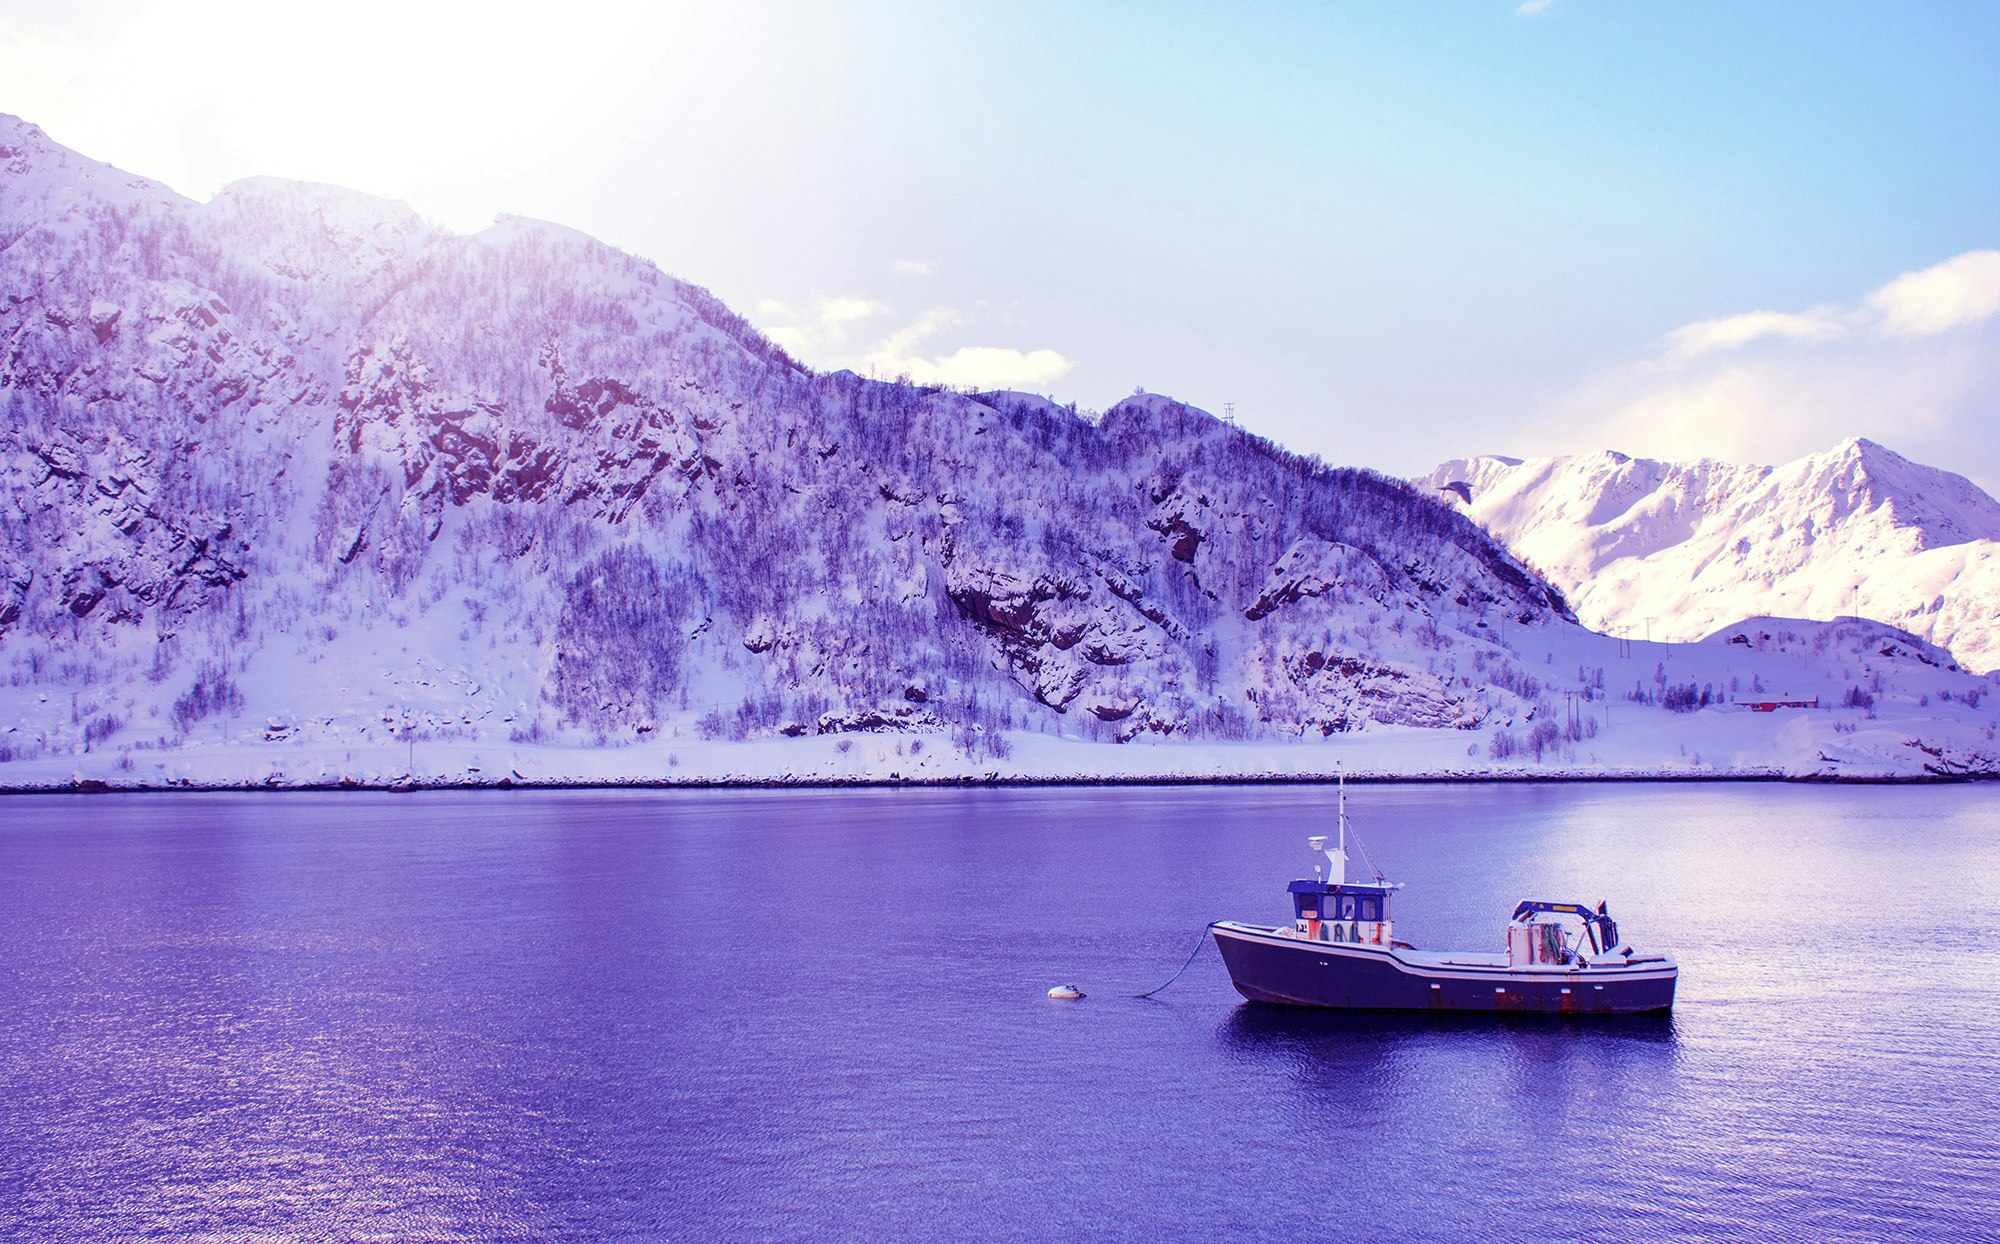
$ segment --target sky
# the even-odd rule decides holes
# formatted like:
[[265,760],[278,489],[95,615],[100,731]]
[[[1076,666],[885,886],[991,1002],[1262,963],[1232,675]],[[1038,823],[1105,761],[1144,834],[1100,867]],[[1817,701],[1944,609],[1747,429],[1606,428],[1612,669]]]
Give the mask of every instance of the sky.
[[262,174],[331,182],[406,201],[445,227],[473,232],[504,212],[569,224],[707,287],[815,367],[1037,391],[1100,411],[1140,387],[1191,402],[1332,463],[1417,475],[1450,456],[1595,451],[1778,463],[1858,435],[2000,487],[2000,4],[1454,0],[1449,3],[809,3],[462,5],[354,0],[338,5],[0,0],[0,104],[72,148],[204,199],[236,178]]

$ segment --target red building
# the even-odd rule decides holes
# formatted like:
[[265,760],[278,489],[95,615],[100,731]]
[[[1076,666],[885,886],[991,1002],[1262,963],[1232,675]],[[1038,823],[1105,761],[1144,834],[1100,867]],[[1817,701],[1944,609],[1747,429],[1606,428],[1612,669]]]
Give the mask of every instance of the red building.
[[1819,696],[1814,696],[1809,698],[1779,698],[1744,700],[1734,701],[1739,706],[1757,712],[1772,712],[1780,708],[1819,708]]

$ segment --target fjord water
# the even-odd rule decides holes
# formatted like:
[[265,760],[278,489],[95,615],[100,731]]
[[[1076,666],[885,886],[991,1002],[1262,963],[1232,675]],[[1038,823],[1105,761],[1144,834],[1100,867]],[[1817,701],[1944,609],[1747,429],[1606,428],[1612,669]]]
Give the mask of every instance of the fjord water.
[[[1607,899],[1634,943],[1680,954],[1680,1004],[1670,1020],[1456,1019],[1299,1013],[1241,1003],[1210,948],[1157,1000],[1120,998],[1165,980],[1214,918],[1285,919],[1284,882],[1310,869],[1303,836],[1325,825],[1330,791],[1309,787],[17,797],[0,801],[0,1232],[13,1239],[1131,1239],[1492,1238],[1881,1240],[1991,1236],[2000,1217],[2000,805],[1990,789],[1713,785],[1469,786],[1350,787],[1352,818],[1370,858],[1403,883],[1398,932],[1423,947],[1493,948],[1517,898]],[[1042,994],[1072,979],[1091,995],[1065,1004]]]

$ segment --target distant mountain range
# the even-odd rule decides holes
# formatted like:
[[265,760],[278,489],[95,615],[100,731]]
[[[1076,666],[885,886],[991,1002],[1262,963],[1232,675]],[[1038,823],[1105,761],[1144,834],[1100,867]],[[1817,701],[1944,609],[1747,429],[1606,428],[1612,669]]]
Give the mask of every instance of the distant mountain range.
[[[1201,741],[1183,768],[1254,772],[1279,750],[1228,761],[1211,748],[1373,735],[1474,770],[1518,755],[1632,769],[1728,763],[1782,771],[1985,772],[1994,713],[1940,652],[1893,632],[1767,626],[1697,660],[1618,648],[1579,626],[1560,592],[1431,488],[1307,459],[1168,398],[1138,393],[1097,417],[1019,393],[972,393],[812,372],[703,290],[569,229],[512,217],[469,237],[435,230],[404,206],[328,186],[251,179],[202,204],[64,149],[24,121],[0,119],[0,787],[91,774],[148,784],[269,773],[268,781],[389,781],[430,761],[467,780],[555,771],[621,776],[714,773],[754,750],[769,773],[989,772],[1017,745]],[[1702,758],[1688,740],[1743,727],[1670,713],[1771,684],[1845,691],[1859,679],[1895,720],[1874,741],[1833,718]],[[1639,707],[1612,753],[1591,742],[1613,696]],[[1042,752],[1038,772],[1091,774],[1117,766]],[[1391,750],[1381,769],[1411,772],[1417,752]]]
[[1524,460],[1487,456],[1450,460],[1416,482],[1421,488],[1452,501],[1561,587],[1585,624],[1608,633],[1693,641],[1747,617],[1767,614],[1820,620],[1855,614],[1891,624],[1947,649],[1969,668],[1983,673],[2000,667],[2000,504],[1964,477],[1915,463],[1869,440],[1849,439],[1830,450],[1778,467],[1648,460],[1610,452]]

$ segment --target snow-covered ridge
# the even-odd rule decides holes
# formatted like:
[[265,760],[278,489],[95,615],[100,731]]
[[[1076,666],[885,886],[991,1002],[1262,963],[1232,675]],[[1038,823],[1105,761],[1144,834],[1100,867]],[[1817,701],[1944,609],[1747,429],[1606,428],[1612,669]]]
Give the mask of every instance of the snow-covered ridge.
[[[810,373],[707,292],[569,229],[515,217],[468,237],[433,228],[402,206],[332,187],[253,179],[199,205],[65,151],[22,122],[0,118],[0,514],[0,782],[235,780],[246,765],[289,781],[391,780],[419,769],[457,779],[755,775],[789,755],[801,776],[952,776],[1003,770],[1216,773],[1216,756],[1325,756],[1299,741],[1370,740],[1388,768],[1556,763],[1622,771],[1681,755],[1689,739],[1751,732],[1730,763],[1750,771],[1958,772],[1992,767],[1977,681],[1906,641],[1765,650],[1718,642],[1699,661],[1619,648],[1577,626],[1562,596],[1465,516],[1406,483],[1305,459],[1166,397],[1136,394],[1095,418],[1027,394],[973,394]],[[1884,733],[1861,746],[1843,717],[1816,719],[1780,745],[1741,723],[1661,707],[1779,678],[1791,685],[1867,686]],[[1620,697],[1651,726],[1604,738]]]
[[1972,670],[1989,671],[2000,662],[2000,504],[1962,476],[1912,462],[1871,441],[1850,438],[1831,449],[1781,466],[1742,466],[1714,461],[1662,462],[1608,452],[1526,460],[1479,457],[1447,461],[1416,483],[1448,499],[1469,492],[1464,511],[1561,585],[1585,624],[1610,632],[1672,640],[1694,639],[1754,613],[1827,619],[1856,613],[1884,621],[1947,648]]

